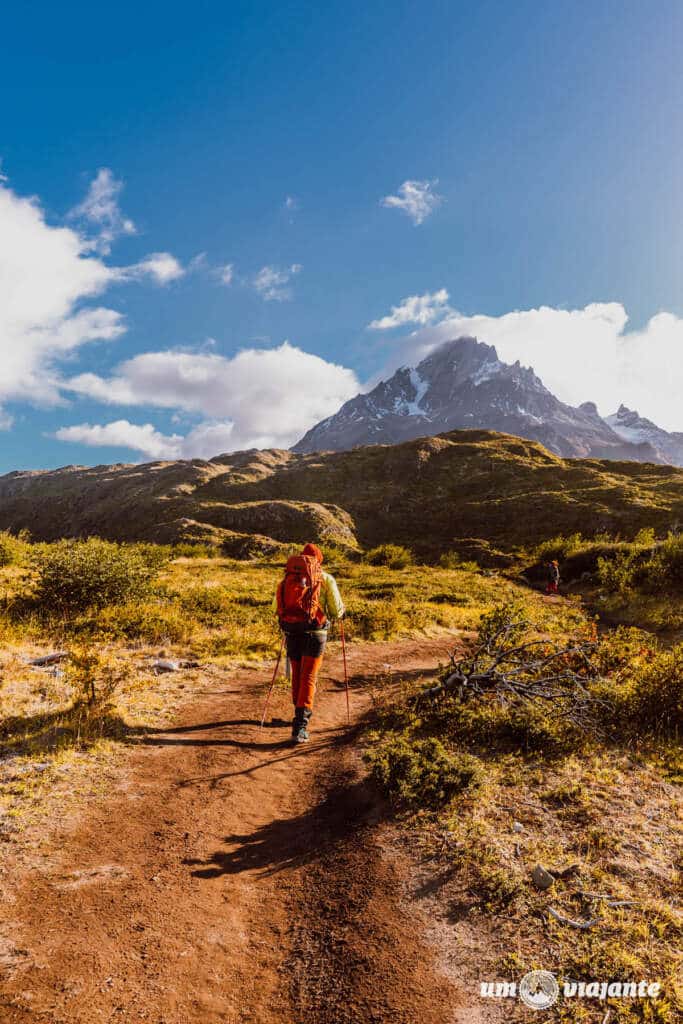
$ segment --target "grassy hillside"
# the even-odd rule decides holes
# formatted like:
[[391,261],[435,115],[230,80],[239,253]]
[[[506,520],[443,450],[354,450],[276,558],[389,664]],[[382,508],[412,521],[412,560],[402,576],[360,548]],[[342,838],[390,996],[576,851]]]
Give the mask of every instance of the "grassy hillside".
[[235,556],[309,538],[353,547],[392,542],[408,544],[423,555],[436,555],[453,548],[468,550],[467,538],[476,538],[475,547],[485,554],[488,548],[505,552],[561,534],[590,530],[631,537],[647,526],[663,535],[683,521],[683,469],[649,464],[560,459],[536,443],[486,431],[457,431],[437,437],[420,439],[393,446],[372,446],[348,452],[301,455],[279,450],[242,452],[201,461],[68,468],[47,472],[19,472],[0,477],[0,529],[28,529],[36,539],[96,535],[113,539],[162,541],[208,540]]

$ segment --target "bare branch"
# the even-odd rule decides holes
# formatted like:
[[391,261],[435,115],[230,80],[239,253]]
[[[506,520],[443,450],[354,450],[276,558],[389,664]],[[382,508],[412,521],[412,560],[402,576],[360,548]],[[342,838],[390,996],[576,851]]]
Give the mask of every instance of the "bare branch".
[[584,729],[596,731],[592,721],[596,709],[605,703],[592,695],[586,683],[600,676],[593,657],[596,649],[595,642],[573,640],[564,644],[554,639],[535,638],[509,644],[512,636],[519,641],[519,629],[529,624],[511,618],[490,636],[485,638],[474,651],[464,658],[451,655],[450,673],[442,681],[412,698],[413,703],[434,699],[452,692],[461,700],[480,699],[488,695],[498,699],[503,705],[522,702],[542,702],[555,704],[557,715]]

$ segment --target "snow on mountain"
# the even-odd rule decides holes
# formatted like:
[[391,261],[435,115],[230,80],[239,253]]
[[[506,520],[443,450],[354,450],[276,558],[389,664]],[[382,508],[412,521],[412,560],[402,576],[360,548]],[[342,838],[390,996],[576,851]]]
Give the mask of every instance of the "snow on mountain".
[[[539,441],[552,451],[566,457],[586,457],[659,462],[672,460],[671,455],[664,457],[664,438],[675,439],[680,435],[670,435],[644,420],[637,427],[622,418],[616,426],[601,418],[593,402],[574,408],[559,401],[529,367],[501,362],[495,348],[468,336],[444,343],[414,367],[401,367],[392,377],[379,383],[371,392],[354,397],[335,414],[313,427],[292,449],[297,452],[347,449],[368,444],[393,444],[416,437],[469,428],[494,430]],[[683,446],[677,440],[666,451],[678,451],[677,464],[683,464]]]
[[637,444],[642,443],[650,444],[658,454],[661,460],[676,465],[683,465],[683,433],[670,433],[664,430],[648,419],[640,416],[638,412],[631,410],[622,404],[614,415],[608,416],[605,420],[617,435],[628,442]]

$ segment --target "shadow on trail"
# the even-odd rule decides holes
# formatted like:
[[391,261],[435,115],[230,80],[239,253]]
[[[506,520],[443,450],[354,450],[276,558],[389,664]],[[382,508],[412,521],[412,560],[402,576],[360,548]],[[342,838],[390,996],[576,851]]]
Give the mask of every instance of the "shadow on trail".
[[[235,739],[228,736],[216,736],[198,737],[196,733],[204,731],[227,729],[238,726],[260,727],[260,721],[253,719],[237,719],[216,721],[172,728],[138,729],[131,731],[126,740],[134,745],[164,747],[184,746],[197,747],[227,747],[264,752],[291,746],[290,728],[292,720],[274,719],[264,724],[263,729],[259,728],[254,737],[249,739]],[[265,731],[274,729],[283,730],[280,739],[275,740]],[[333,728],[317,730],[318,736],[338,732]]]
[[[380,668],[375,671],[364,670],[348,676],[348,681],[350,689],[359,688],[382,681],[394,681],[400,678],[401,681],[412,681],[428,677],[435,676],[437,669],[437,662],[432,666],[409,669],[404,669],[399,665],[390,665]],[[328,677],[325,681],[335,691],[343,690],[345,686],[343,678]]]
[[287,868],[303,866],[321,857],[327,851],[343,843],[377,815],[376,799],[366,781],[343,776],[317,805],[294,817],[274,820],[248,834],[224,837],[225,849],[217,850],[207,861],[188,859],[183,862],[196,869],[191,874],[196,878],[211,879],[226,875],[236,875],[246,871],[272,875]]
[[336,747],[343,743],[353,742],[358,730],[355,728],[340,735],[338,730],[332,729],[324,731],[338,734],[321,741],[316,740],[305,746],[293,745],[289,737],[277,742],[251,745],[255,751],[286,750],[287,754],[282,757],[268,759],[239,770],[223,773],[210,777],[202,776],[183,780],[177,784],[178,788],[185,788],[190,786],[208,784],[213,788],[225,780],[241,776],[246,776],[275,764],[298,757],[304,757],[312,755],[320,751]]
[[150,734],[169,735],[186,733],[226,727],[246,725],[260,725],[259,721],[255,719],[243,719],[221,720],[209,722],[204,722],[192,725],[182,725],[174,727],[165,728],[161,727],[155,728],[147,728],[147,732]]

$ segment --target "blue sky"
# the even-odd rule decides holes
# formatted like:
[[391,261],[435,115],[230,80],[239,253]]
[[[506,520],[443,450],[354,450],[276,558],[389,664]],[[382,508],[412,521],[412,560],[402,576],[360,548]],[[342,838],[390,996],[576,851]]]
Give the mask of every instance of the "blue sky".
[[683,9],[679,3],[424,3],[124,3],[111,12],[80,3],[19,5],[4,13],[0,153],[5,179],[0,192],[0,422],[0,470],[210,453],[240,446],[289,443],[369,381],[462,329],[496,343],[502,356],[529,362],[566,401],[596,400],[605,415],[623,400],[671,429],[683,429],[679,391],[683,373],[681,183],[680,47],[683,40]]

